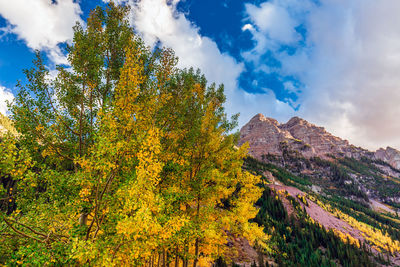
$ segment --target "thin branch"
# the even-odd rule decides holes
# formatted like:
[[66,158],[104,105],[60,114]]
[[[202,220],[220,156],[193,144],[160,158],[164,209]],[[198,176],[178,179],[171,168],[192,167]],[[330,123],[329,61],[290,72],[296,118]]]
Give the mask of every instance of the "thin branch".
[[11,223],[9,222],[4,218],[3,219],[8,226],[15,232],[24,237],[32,239],[42,243],[44,243],[44,241],[35,237],[29,235],[24,233],[21,231],[20,231],[14,227],[13,227]]
[[26,225],[21,223],[14,220],[11,220],[12,222],[17,224],[25,228],[26,228],[32,232],[38,235],[45,237],[46,237],[48,236],[42,233],[38,232],[30,227]]
[[[46,86],[45,87],[46,94],[49,100],[51,106],[57,117],[62,118],[58,113],[58,111],[56,110],[54,105],[51,99],[50,93],[49,92]],[[71,128],[62,120],[60,118],[60,120],[64,125],[66,127],[74,134],[77,135],[79,134],[77,133]]]
[[[111,172],[107,180],[106,184],[103,189],[101,193],[100,192],[100,197],[98,199],[98,206],[100,206],[101,202],[102,199],[111,182],[115,176],[117,171],[117,169],[116,169],[112,172]],[[86,239],[84,240],[88,240],[89,238],[90,233],[95,221],[95,219],[93,219],[88,229],[86,235]],[[100,223],[101,225],[101,222]]]

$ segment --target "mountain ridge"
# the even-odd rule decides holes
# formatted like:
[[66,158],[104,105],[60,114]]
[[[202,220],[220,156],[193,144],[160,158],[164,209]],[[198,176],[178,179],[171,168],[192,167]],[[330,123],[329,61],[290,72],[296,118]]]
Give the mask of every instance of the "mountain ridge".
[[319,157],[326,159],[330,156],[346,157],[359,159],[365,157],[375,160],[380,160],[388,164],[395,169],[400,169],[400,151],[394,148],[388,147],[385,149],[381,148],[376,151],[370,151],[366,149],[352,145],[349,141],[333,135],[320,126],[311,123],[306,120],[299,117],[292,117],[287,123],[280,123],[276,120],[272,118],[266,117],[260,113],[253,117],[250,121],[241,128],[240,135],[239,146],[248,141],[250,146],[249,153],[254,157],[259,159],[268,154],[281,155],[288,150],[296,151],[306,158]]

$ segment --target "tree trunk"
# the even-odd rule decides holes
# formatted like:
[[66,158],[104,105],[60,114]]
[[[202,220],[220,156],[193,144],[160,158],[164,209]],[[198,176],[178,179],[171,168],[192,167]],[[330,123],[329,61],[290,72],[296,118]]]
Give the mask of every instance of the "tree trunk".
[[161,259],[161,254],[160,253],[158,254],[157,267],[160,267]]
[[185,243],[184,262],[184,266],[182,267],[188,267],[188,255],[189,245],[187,244],[187,240]]
[[199,251],[199,238],[196,238],[195,245],[195,258],[193,262],[193,267],[196,267],[197,266]]
[[[195,257],[193,263],[193,267],[195,267],[197,266],[199,251],[199,238],[197,237],[195,241]],[[196,220],[199,220],[200,212],[200,193],[197,197],[197,199]]]
[[84,107],[85,87],[85,80],[83,81],[82,90],[82,94],[80,106],[80,110],[79,125],[79,155],[82,156],[83,142],[83,125]]
[[166,267],[170,267],[170,254],[167,250],[166,255]]
[[164,248],[163,250],[163,255],[162,253],[163,257],[163,265],[161,266],[166,267],[166,253]]
[[179,263],[178,252],[178,246],[176,247],[175,262],[175,267],[179,267]]

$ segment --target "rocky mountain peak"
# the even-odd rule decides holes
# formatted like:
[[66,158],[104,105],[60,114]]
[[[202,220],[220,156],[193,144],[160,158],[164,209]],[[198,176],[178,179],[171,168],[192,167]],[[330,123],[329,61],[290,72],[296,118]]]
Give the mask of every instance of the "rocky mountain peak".
[[396,150],[396,149],[389,146],[387,146],[386,149],[387,152],[394,153],[399,153],[399,150]]
[[296,117],[292,117],[286,124],[282,124],[288,127],[292,127],[296,125],[304,125],[311,126],[311,124],[307,121],[299,117],[295,116]]
[[266,118],[263,114],[259,113],[253,117],[253,118],[249,121],[254,123],[259,121],[262,122],[267,122],[274,125],[279,125],[278,121],[272,118],[267,117]]
[[254,157],[259,158],[267,154],[276,154],[281,155],[284,149],[298,152],[306,157],[318,156],[321,157],[326,157],[327,153],[339,156],[360,157],[367,151],[350,145],[348,141],[332,135],[323,128],[310,123],[302,118],[296,117],[291,118],[287,123],[281,124],[274,119],[266,117],[261,114],[257,114],[240,130],[240,143],[249,142],[250,146],[250,152]]
[[306,120],[298,117],[293,117],[286,123],[279,126],[283,129],[287,130],[293,134],[296,138],[300,138],[300,136],[298,137],[295,136],[296,134],[300,134],[299,130],[301,129],[302,132],[316,132],[322,135],[330,136],[334,137],[331,134],[326,131],[324,127],[320,127],[310,123]]
[[278,121],[272,118],[268,118],[261,114],[256,114],[240,131],[240,137],[239,146],[246,142],[250,143],[250,154],[256,157],[260,158],[267,151],[271,153],[280,153],[280,143],[283,141],[293,139],[291,135],[288,131],[280,129],[280,125]]
[[266,117],[262,114],[258,114],[252,118],[242,129],[241,132],[243,132],[243,136],[249,134],[254,135],[255,130],[256,131],[258,135],[273,134],[279,134],[282,132],[279,128],[280,125],[278,121],[274,119]]

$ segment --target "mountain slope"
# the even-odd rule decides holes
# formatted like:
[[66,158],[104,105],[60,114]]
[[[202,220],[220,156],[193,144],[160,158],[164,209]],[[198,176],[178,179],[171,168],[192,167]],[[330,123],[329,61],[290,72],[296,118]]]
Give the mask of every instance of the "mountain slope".
[[[309,242],[320,247],[317,255],[309,253],[305,247],[301,255],[282,259],[275,255],[275,260],[282,265],[295,265],[297,257],[305,257],[303,264],[312,266],[337,264],[361,267],[353,261],[361,261],[350,256],[354,253],[362,253],[365,267],[371,264],[394,266],[400,264],[400,222],[397,212],[400,207],[400,171],[396,168],[398,151],[391,148],[383,149],[373,152],[352,145],[347,141],[328,133],[324,128],[316,126],[296,116],[284,124],[280,124],[275,120],[259,114],[254,117],[241,129],[239,145],[248,142],[250,146],[249,152],[251,156],[245,162],[245,168],[256,174],[262,175],[266,184],[266,192],[280,200],[288,217],[294,215],[295,221],[285,225],[295,231],[304,231],[304,227],[297,229],[297,225],[308,224],[312,231],[319,232],[318,227],[333,234],[344,242],[364,251],[341,255],[329,250],[323,236],[317,243],[311,236]],[[280,251],[292,246],[299,247],[298,239],[288,239],[287,235],[298,235],[298,233],[288,233],[282,230],[279,234],[269,233],[286,246],[278,246]],[[270,207],[270,210],[263,213],[268,219],[259,219],[267,224],[265,229],[281,227],[281,223],[270,218],[276,209]],[[313,256],[319,258],[318,264],[312,261]],[[310,226],[315,223],[319,227]],[[328,250],[329,254],[323,254]]]
[[[400,262],[400,222],[397,213],[389,212],[381,209],[375,210],[364,200],[351,193],[344,195],[342,191],[335,192],[332,188],[321,186],[315,186],[307,176],[300,176],[277,164],[262,162],[250,157],[245,160],[245,167],[248,171],[264,176],[264,194],[258,204],[261,208],[256,220],[265,226],[265,231],[271,235],[272,244],[275,248],[270,255],[279,266],[297,266],[299,259],[304,266],[378,266],[382,265],[397,266]],[[281,257],[281,253],[287,253],[286,257]],[[361,265],[360,261],[366,261]]]

